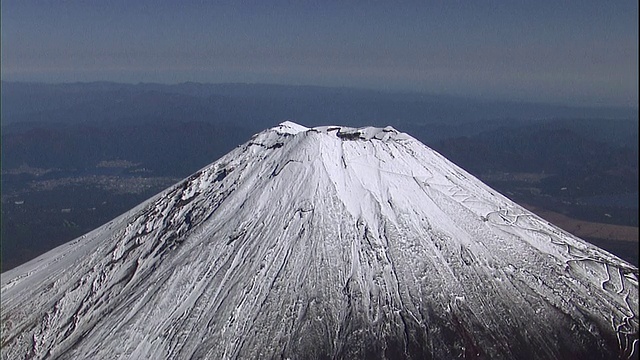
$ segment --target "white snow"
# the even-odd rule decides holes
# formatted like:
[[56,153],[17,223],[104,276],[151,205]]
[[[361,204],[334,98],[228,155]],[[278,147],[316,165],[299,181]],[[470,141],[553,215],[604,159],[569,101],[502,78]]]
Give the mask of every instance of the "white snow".
[[492,358],[517,358],[524,353],[540,358],[562,358],[567,351],[604,357],[613,354],[633,358],[638,352],[638,268],[555,227],[502,196],[415,139],[392,128],[305,127],[289,121],[262,132],[227,155],[113,221],[26,264],[2,274],[2,358],[151,358],[156,359],[203,358],[213,359],[323,356],[339,358],[362,357],[366,350],[381,356],[398,346],[439,358],[456,358],[472,348]]
[[278,133],[292,134],[296,135],[295,134],[309,130],[308,129],[308,128],[293,122],[289,121],[285,121],[285,122],[280,123],[278,127],[276,128]]

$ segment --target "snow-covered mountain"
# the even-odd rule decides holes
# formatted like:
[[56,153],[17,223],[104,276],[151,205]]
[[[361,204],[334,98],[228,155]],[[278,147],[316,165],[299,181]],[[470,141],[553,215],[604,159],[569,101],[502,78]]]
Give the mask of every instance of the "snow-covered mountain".
[[2,359],[42,358],[53,359],[348,359],[352,358],[425,359],[485,358],[500,359],[578,359],[633,358],[638,356],[638,268],[565,232],[520,207],[408,135],[389,128],[304,127],[288,122],[260,133],[219,160],[107,224],[1,276]]

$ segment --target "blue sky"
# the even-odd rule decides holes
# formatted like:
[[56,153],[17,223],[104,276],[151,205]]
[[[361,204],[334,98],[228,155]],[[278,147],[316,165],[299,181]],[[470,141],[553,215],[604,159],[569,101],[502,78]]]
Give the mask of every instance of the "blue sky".
[[183,81],[270,83],[360,87],[396,91],[420,91],[480,98],[554,102],[582,105],[638,106],[638,1],[518,1],[237,1],[114,1],[50,1],[8,0],[2,2],[2,80],[58,82],[97,81],[178,83]]

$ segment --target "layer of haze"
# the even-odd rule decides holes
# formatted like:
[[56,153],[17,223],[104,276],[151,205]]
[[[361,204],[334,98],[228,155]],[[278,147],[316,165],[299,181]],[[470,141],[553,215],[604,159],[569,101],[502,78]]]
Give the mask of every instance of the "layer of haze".
[[131,1],[22,1],[2,1],[2,80],[15,81],[62,82],[93,81],[180,83],[185,81],[268,83],[358,87],[397,91],[419,91],[493,99],[557,102],[577,105],[638,106],[638,5],[637,1],[434,1],[300,1]]

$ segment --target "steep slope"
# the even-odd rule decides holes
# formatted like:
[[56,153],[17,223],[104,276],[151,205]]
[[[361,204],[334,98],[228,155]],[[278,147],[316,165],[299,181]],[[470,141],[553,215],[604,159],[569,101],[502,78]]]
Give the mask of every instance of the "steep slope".
[[568,234],[511,202],[416,140],[393,129],[324,127],[310,129],[288,122],[261,133],[216,162],[109,223],[22,266],[2,274],[2,358],[147,358],[151,359],[312,358],[507,358],[511,359],[630,358],[638,355],[638,269],[610,254]]

